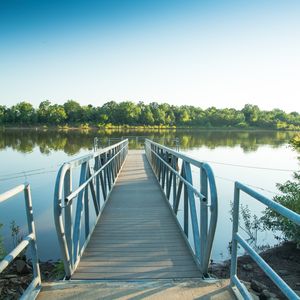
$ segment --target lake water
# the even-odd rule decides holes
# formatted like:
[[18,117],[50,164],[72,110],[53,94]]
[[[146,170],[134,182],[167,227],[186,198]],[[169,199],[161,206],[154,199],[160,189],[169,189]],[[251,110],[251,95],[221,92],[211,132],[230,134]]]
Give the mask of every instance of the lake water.
[[[231,238],[230,203],[233,199],[233,187],[235,179],[249,185],[271,199],[277,192],[276,183],[281,183],[292,178],[292,171],[299,168],[297,157],[297,153],[288,146],[288,142],[295,133],[291,132],[259,131],[216,131],[194,130],[118,131],[70,131],[12,130],[0,130],[0,193],[26,181],[31,184],[34,214],[36,225],[39,255],[41,260],[58,259],[60,256],[53,219],[53,196],[55,179],[58,168],[64,162],[92,151],[94,136],[99,137],[101,146],[115,142],[117,138],[129,136],[137,136],[149,138],[172,147],[174,146],[174,139],[178,137],[180,141],[180,151],[200,160],[209,162],[215,174],[219,201],[219,216],[212,256],[213,260],[221,260],[228,257],[228,244]],[[10,200],[0,204],[0,222],[4,225],[1,230],[6,250],[12,249],[12,239],[10,235],[10,224],[14,220],[24,234],[26,233],[26,222],[23,197],[15,197]],[[260,215],[264,207],[252,199],[244,197],[242,203],[247,204],[253,213]],[[258,244],[274,244],[276,241],[270,233],[259,233]],[[138,139],[130,139],[130,149],[141,147],[142,138]]]

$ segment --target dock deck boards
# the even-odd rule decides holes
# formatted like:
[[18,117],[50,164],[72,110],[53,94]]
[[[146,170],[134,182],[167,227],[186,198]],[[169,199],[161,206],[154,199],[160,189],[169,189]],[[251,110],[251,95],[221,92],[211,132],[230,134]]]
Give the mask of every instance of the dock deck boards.
[[120,280],[185,278],[201,278],[201,273],[196,265],[179,229],[143,151],[129,151],[126,161],[114,187],[88,245],[74,274],[71,279],[116,279]]

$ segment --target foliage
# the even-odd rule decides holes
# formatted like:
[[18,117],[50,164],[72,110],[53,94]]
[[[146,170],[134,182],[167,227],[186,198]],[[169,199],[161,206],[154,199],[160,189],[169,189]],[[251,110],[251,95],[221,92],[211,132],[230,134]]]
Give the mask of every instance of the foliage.
[[81,124],[108,126],[108,124],[115,126],[127,125],[132,126],[164,126],[171,127],[175,125],[189,127],[220,128],[220,127],[229,128],[258,128],[282,130],[290,129],[293,130],[300,129],[300,116],[298,112],[287,113],[278,109],[274,109],[270,111],[261,111],[257,105],[246,104],[242,110],[237,110],[232,108],[218,109],[215,107],[210,107],[204,110],[199,107],[189,106],[188,105],[176,106],[165,103],[160,104],[156,102],[152,102],[148,105],[143,102],[135,103],[131,101],[125,101],[118,103],[114,101],[110,101],[99,107],[95,107],[91,105],[82,106],[77,102],[73,100],[69,100],[62,105],[52,104],[48,99],[41,102],[38,108],[34,109],[30,103],[23,101],[9,108],[0,104],[0,124],[7,125],[50,125],[54,126],[68,124],[78,126]]
[[[285,239],[295,242],[300,248],[300,227],[291,221],[284,217],[279,214],[273,210],[267,208],[265,211],[265,215],[262,219],[265,228],[270,229],[274,231],[280,230],[283,234]],[[275,201],[295,212],[300,214],[300,171],[294,173],[293,180],[289,180],[282,184],[277,184],[278,189],[283,193],[274,197],[274,201]],[[296,150],[300,150],[300,139],[298,134],[292,139],[291,144]]]
[[[3,257],[5,256],[5,249],[3,243],[2,236],[0,233],[0,260],[4,258]],[[1,229],[3,226],[4,225],[0,223],[0,231]]]
[[22,241],[22,233],[20,228],[16,223],[14,220],[12,221],[11,221],[10,225],[11,235],[14,248],[15,247]]
[[[258,250],[260,247],[258,247],[257,243],[258,239],[257,238],[258,232],[263,230],[263,226],[261,224],[261,218],[254,214],[251,214],[249,207],[246,205],[240,204],[239,215],[239,227],[247,236],[246,241],[251,244],[254,248]],[[231,201],[231,215],[233,215],[233,204]],[[228,248],[228,249],[231,254],[231,243],[230,241]],[[233,219],[231,216],[231,221],[233,221]]]
[[291,140],[291,144],[296,150],[300,150],[300,134],[296,134]]
[[57,261],[59,262],[56,262],[53,270],[53,274],[55,279],[58,280],[63,279],[64,275],[65,277],[64,265],[62,261]]

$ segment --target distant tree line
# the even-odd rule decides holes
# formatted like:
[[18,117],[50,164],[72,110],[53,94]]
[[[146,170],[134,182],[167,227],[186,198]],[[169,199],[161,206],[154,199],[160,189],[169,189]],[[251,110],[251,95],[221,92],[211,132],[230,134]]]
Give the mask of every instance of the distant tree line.
[[219,109],[212,107],[205,109],[188,105],[176,106],[164,103],[160,104],[153,102],[149,104],[142,102],[135,103],[130,101],[126,101],[118,103],[111,101],[99,106],[88,105],[83,107],[77,102],[73,100],[69,100],[62,105],[54,104],[47,100],[40,103],[39,108],[34,108],[33,105],[27,102],[21,102],[10,107],[0,105],[0,124],[5,125],[45,125],[49,126],[64,125],[77,125],[84,124],[87,126],[107,126],[114,125],[118,126],[122,125],[133,126],[164,126],[168,127],[172,126],[211,127],[257,128],[274,129],[300,129],[300,114],[296,112],[287,113],[279,109],[274,109],[270,111],[260,110],[258,106],[254,105],[246,104],[242,110],[239,110],[231,108]]

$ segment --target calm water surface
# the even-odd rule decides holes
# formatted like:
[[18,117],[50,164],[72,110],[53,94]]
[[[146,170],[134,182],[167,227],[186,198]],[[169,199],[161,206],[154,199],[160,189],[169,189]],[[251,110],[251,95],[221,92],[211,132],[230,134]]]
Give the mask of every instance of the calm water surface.
[[[221,260],[228,257],[228,244],[231,238],[230,203],[233,198],[233,181],[237,180],[254,187],[261,193],[271,198],[277,193],[276,183],[281,183],[292,178],[292,171],[298,169],[297,153],[290,148],[287,143],[295,133],[289,132],[255,131],[197,131],[193,130],[167,131],[88,131],[84,132],[76,131],[7,130],[1,130],[0,135],[0,193],[26,181],[30,182],[32,190],[33,204],[37,235],[40,260],[56,259],[60,257],[52,213],[54,185],[57,171],[60,164],[65,161],[81,156],[92,150],[94,136],[100,137],[102,147],[114,142],[116,138],[128,136],[145,136],[170,146],[174,146],[174,138],[179,137],[181,151],[200,160],[209,162],[215,174],[219,199],[219,218],[212,256],[213,260]],[[10,224],[14,219],[21,229],[21,233],[26,234],[26,223],[24,207],[24,200],[20,197],[16,197],[0,205],[0,222],[4,225],[1,231],[7,252],[12,248],[12,239],[10,235]],[[260,215],[264,207],[250,198],[242,197],[242,204],[247,204],[253,213]],[[259,233],[258,244],[274,244],[276,241],[270,233]],[[140,147],[140,140],[130,139],[130,148]]]

